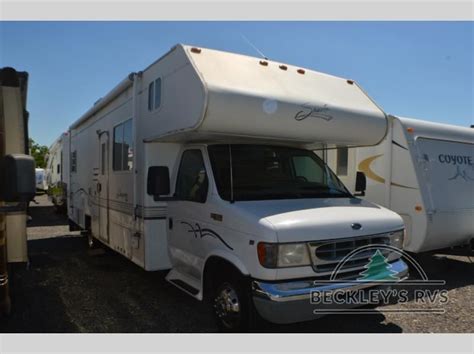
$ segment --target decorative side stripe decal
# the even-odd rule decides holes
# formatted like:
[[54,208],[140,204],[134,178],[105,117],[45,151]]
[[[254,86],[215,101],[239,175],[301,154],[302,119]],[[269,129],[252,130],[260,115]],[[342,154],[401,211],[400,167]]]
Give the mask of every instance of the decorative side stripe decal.
[[214,231],[210,229],[206,228],[202,229],[200,225],[197,223],[195,223],[195,227],[191,224],[187,222],[181,221],[181,224],[186,225],[190,228],[189,229],[188,232],[193,233],[195,238],[201,238],[206,237],[206,236],[215,238],[221,241],[225,246],[231,250],[233,250],[233,248],[224,241],[221,236]]

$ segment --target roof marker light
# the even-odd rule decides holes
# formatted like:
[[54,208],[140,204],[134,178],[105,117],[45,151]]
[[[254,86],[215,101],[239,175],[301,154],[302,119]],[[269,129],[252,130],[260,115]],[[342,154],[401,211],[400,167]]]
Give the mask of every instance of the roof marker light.
[[268,62],[264,60],[260,60],[260,65],[264,66],[268,66]]
[[419,212],[423,210],[423,209],[420,205],[416,205],[415,208],[415,210]]
[[407,130],[407,132],[412,133],[414,132],[414,129],[412,127],[408,127]]
[[354,83],[354,81],[352,80],[348,80],[350,79],[346,80],[348,84],[353,85]]
[[198,54],[202,53],[201,52],[201,49],[196,47],[192,47],[191,50],[191,52]]
[[305,70],[303,69],[299,69],[296,71],[300,74],[305,74]]
[[282,70],[286,70],[285,71],[287,70],[287,66],[285,65],[281,65],[278,67]]

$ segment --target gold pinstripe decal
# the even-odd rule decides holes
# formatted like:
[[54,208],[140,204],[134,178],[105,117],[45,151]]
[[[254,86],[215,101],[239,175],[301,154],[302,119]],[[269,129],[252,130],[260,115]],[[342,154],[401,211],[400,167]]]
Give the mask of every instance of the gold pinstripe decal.
[[[381,183],[385,183],[385,179],[377,174],[371,169],[370,165],[371,165],[373,161],[382,156],[383,156],[383,154],[379,154],[379,155],[370,156],[359,163],[358,168],[361,171],[369,178],[377,182]],[[403,185],[393,182],[391,182],[392,187],[393,186],[410,189],[419,189],[412,187]]]

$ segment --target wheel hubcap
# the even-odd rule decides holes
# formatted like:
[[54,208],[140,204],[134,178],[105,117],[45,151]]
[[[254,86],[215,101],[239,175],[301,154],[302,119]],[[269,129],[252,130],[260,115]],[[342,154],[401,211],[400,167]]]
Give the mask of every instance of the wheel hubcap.
[[214,301],[214,308],[217,316],[222,322],[226,327],[230,328],[234,327],[239,323],[240,319],[240,304],[239,299],[237,293],[230,284],[224,284],[220,289]]

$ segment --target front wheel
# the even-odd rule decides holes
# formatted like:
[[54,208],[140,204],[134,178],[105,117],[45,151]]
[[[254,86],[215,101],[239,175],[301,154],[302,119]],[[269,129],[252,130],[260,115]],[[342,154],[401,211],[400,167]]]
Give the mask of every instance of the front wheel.
[[254,308],[247,280],[241,276],[227,274],[225,279],[221,278],[215,282],[212,302],[214,314],[217,325],[222,332],[245,332],[254,328],[256,324],[257,315]]

